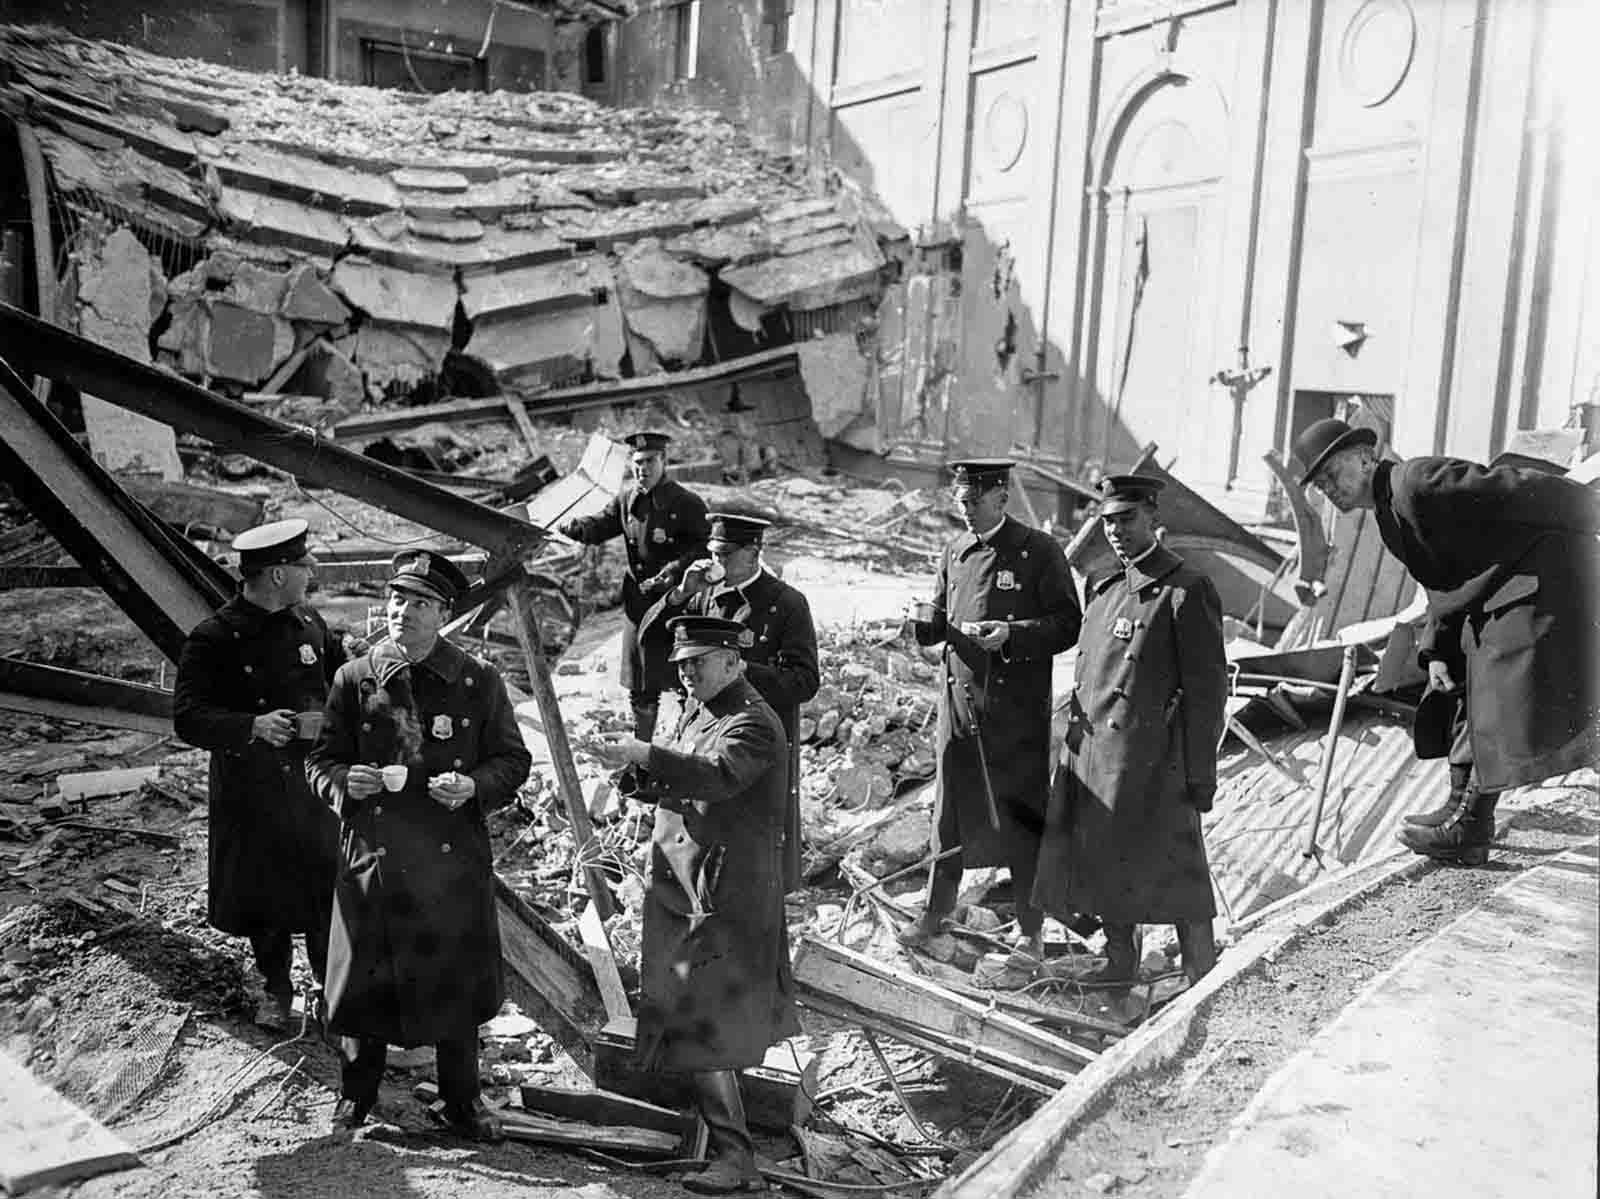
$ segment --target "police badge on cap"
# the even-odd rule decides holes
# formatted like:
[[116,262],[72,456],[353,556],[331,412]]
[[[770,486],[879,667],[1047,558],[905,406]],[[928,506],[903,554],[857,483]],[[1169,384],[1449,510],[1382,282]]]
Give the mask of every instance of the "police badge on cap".
[[459,568],[445,556],[429,550],[407,550],[395,555],[391,563],[391,576],[387,585],[392,589],[410,592],[434,599],[451,608],[469,585],[467,578]]
[[668,627],[672,630],[674,639],[669,661],[675,662],[704,655],[718,649],[744,650],[753,645],[753,633],[740,622],[716,616],[687,615],[675,618],[668,622]]

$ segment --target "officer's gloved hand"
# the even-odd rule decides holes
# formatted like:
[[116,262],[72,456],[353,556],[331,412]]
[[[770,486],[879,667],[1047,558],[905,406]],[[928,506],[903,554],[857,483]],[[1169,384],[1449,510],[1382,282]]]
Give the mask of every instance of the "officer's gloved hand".
[[1186,791],[1186,801],[1199,812],[1204,813],[1210,812],[1213,808],[1216,790],[1216,784],[1188,784]]

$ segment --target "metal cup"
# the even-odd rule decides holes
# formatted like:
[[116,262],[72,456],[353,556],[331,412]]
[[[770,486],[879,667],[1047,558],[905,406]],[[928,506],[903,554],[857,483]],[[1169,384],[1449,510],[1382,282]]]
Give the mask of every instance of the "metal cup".
[[323,711],[302,711],[295,716],[296,736],[301,739],[308,740],[314,740],[319,736],[325,720]]
[[382,767],[382,778],[385,789],[391,792],[398,792],[405,786],[408,775],[408,767],[402,764],[393,764]]
[[935,607],[931,601],[923,600],[916,602],[913,606],[913,618],[919,622],[926,623],[934,621]]
[[726,568],[720,563],[714,562],[705,570],[704,577],[708,583],[715,584],[721,582],[726,576]]

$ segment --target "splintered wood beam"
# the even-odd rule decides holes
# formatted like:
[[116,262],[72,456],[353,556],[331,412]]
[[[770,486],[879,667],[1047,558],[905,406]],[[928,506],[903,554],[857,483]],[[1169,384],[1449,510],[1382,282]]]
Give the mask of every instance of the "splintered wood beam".
[[591,1057],[591,1047],[605,1023],[604,1004],[587,961],[576,947],[570,945],[496,874],[495,890],[502,959],[507,971],[511,998],[581,1063]]
[[590,1148],[608,1152],[620,1152],[649,1157],[670,1158],[678,1152],[681,1140],[677,1135],[646,1128],[619,1126],[605,1126],[562,1120],[530,1114],[506,1111],[498,1114],[508,1139],[531,1143]]
[[614,952],[601,919],[594,906],[590,904],[585,907],[579,917],[579,929],[587,957],[593,970],[606,1010],[608,1021],[613,1021],[633,1015],[614,957]]
[[1036,1027],[989,1004],[959,994],[936,983],[832,943],[802,937],[793,962],[798,997],[802,1003],[924,1047],[943,1056],[1051,1092],[1099,1056],[1095,1052]]

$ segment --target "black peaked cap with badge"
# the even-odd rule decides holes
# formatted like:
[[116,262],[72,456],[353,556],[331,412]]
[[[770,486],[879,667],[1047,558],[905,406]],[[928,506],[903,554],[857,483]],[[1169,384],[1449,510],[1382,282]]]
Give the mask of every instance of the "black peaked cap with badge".
[[735,513],[711,513],[710,518],[710,534],[707,548],[714,549],[732,548],[762,544],[766,529],[770,527],[771,521]]
[[668,620],[668,626],[672,631],[674,640],[668,661],[675,662],[704,655],[718,649],[733,649],[741,652],[753,645],[754,638],[750,630],[740,622],[718,616],[702,615],[687,615]]
[[1104,516],[1134,509],[1142,505],[1155,503],[1160,492],[1165,486],[1165,481],[1159,478],[1134,474],[1109,475],[1100,480],[1099,489],[1103,497],[1100,508],[1100,515]]
[[955,486],[986,489],[1006,482],[1015,464],[1012,459],[1001,457],[954,460],[948,464]]
[[295,518],[276,521],[257,526],[240,533],[232,542],[232,548],[238,553],[240,571],[260,570],[284,564],[315,565],[315,560],[309,552],[307,543],[308,525],[307,520]]
[[637,452],[664,452],[673,438],[665,432],[650,430],[641,430],[626,435],[621,441]]
[[443,555],[433,551],[419,549],[402,551],[394,556],[391,562],[391,575],[387,585],[391,588],[422,595],[440,601],[450,608],[469,587],[469,580],[456,564]]

